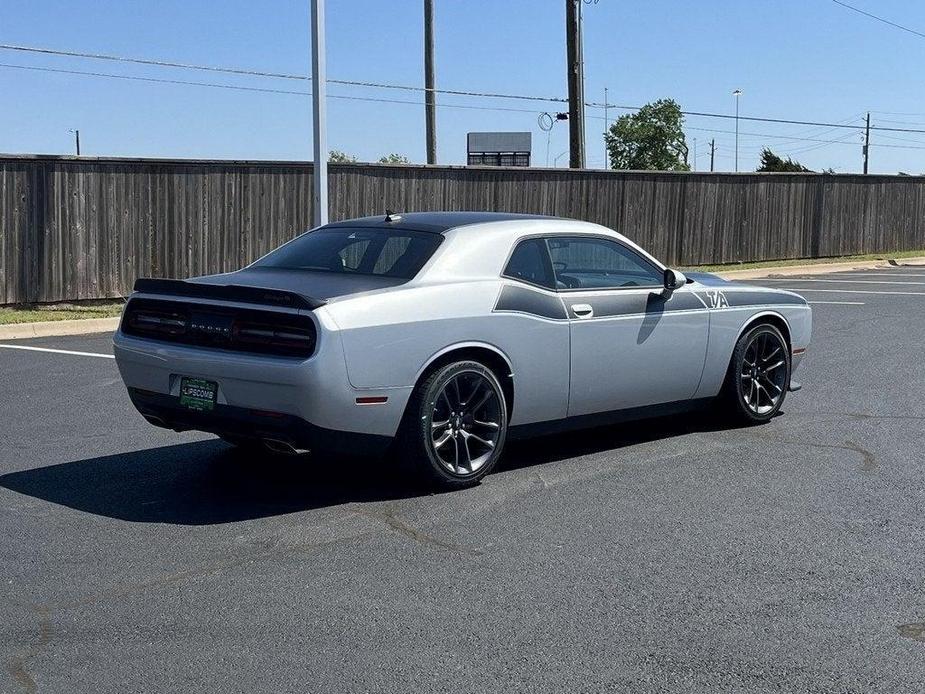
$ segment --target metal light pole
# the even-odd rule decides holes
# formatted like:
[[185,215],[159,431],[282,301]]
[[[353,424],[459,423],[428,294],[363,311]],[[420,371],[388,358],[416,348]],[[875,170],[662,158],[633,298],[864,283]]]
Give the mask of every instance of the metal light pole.
[[313,177],[314,181],[313,200],[313,218],[314,226],[327,225],[328,217],[327,146],[326,129],[326,77],[324,0],[311,0],[313,107]]
[[739,99],[743,92],[739,89],[735,89],[733,93],[735,100],[735,171],[739,172],[738,158],[739,136]]

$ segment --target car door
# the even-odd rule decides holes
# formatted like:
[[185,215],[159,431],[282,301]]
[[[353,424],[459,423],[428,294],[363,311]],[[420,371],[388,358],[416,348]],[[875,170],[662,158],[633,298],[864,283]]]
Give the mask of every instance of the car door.
[[570,328],[570,385],[568,415],[574,416],[690,399],[697,389],[704,366],[709,328],[709,310],[697,295],[685,287],[668,294],[663,287],[663,271],[637,251],[613,238],[591,236],[555,236],[547,239],[558,289],[565,302]]

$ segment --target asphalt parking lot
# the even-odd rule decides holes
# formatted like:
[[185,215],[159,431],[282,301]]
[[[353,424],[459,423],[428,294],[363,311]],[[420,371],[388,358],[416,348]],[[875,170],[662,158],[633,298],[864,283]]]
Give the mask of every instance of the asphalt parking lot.
[[112,359],[87,354],[112,354],[108,335],[15,341],[0,349],[0,648],[2,692],[284,692],[392,691],[921,692],[925,678],[925,414],[921,405],[925,383],[925,267],[900,267],[754,282],[798,290],[814,304],[814,341],[796,377],[804,389],[788,397],[781,416],[763,427],[730,430],[704,417],[676,417],[519,443],[510,449],[499,470],[475,489],[429,496],[395,483],[385,465],[282,458],[248,459],[211,436],[168,433],[150,426],[131,408]]

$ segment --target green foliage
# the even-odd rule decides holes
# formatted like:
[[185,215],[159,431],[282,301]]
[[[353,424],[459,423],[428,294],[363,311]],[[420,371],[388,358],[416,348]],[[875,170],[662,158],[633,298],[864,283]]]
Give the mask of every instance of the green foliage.
[[329,163],[353,163],[357,162],[357,158],[353,155],[349,155],[342,151],[338,150],[331,150],[329,153]]
[[612,169],[630,170],[690,171],[687,161],[688,148],[683,130],[683,117],[679,104],[672,99],[661,99],[645,105],[638,112],[621,116],[604,136]]
[[389,164],[410,164],[411,162],[406,156],[395,153],[391,153],[387,155],[382,157],[378,161],[378,163]]
[[769,148],[765,147],[762,151],[760,158],[760,164],[756,171],[761,172],[811,172],[810,169],[795,161],[789,157],[785,159],[773,153]]

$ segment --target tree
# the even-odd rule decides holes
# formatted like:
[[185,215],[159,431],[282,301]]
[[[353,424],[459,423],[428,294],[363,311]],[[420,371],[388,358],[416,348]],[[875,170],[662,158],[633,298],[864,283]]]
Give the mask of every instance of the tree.
[[331,150],[329,153],[329,163],[353,163],[357,162],[357,158],[353,155],[349,155],[342,151],[338,150]]
[[760,164],[756,171],[761,172],[811,172],[810,169],[795,161],[789,157],[785,159],[772,152],[769,148],[765,147],[762,151],[760,157]]
[[395,153],[391,153],[387,155],[380,158],[377,162],[384,164],[411,164],[410,160],[406,156]]
[[688,149],[683,129],[683,117],[679,104],[672,99],[661,99],[645,105],[637,113],[621,116],[604,136],[612,169],[689,171],[687,160]]

